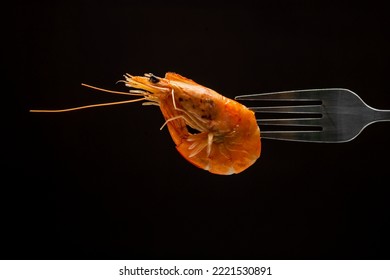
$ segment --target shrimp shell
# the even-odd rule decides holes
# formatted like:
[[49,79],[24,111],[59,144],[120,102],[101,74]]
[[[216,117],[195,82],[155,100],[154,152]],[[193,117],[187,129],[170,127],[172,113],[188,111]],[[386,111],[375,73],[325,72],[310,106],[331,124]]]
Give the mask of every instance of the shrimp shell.
[[[259,158],[261,149],[260,132],[254,113],[243,105],[233,100],[227,98],[214,91],[180,75],[175,73],[168,72],[163,79],[150,74],[143,76],[136,76],[126,75],[125,84],[129,87],[144,90],[150,94],[146,95],[147,100],[159,106],[164,117],[170,134],[180,154],[191,163],[198,167],[215,174],[228,175],[241,172],[249,167]],[[199,133],[191,133],[188,128],[196,129]]]

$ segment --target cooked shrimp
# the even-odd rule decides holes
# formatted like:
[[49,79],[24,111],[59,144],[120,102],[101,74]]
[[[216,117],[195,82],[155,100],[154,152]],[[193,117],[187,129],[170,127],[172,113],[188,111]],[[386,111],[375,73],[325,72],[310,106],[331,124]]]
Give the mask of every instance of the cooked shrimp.
[[[259,158],[261,149],[260,132],[253,112],[240,103],[225,97],[214,91],[180,75],[168,72],[163,79],[152,74],[146,74],[142,76],[132,76],[126,73],[124,82],[126,86],[132,88],[129,92],[119,92],[106,90],[83,84],[85,86],[108,92],[139,96],[140,98],[131,100],[109,103],[91,105],[61,110],[30,110],[34,112],[61,112],[82,109],[92,107],[144,101],[144,105],[158,105],[166,121],[161,128],[167,126],[170,134],[179,152],[183,157],[196,166],[215,174],[226,175],[241,172],[249,167]],[[197,133],[190,132],[189,127],[197,131]]]

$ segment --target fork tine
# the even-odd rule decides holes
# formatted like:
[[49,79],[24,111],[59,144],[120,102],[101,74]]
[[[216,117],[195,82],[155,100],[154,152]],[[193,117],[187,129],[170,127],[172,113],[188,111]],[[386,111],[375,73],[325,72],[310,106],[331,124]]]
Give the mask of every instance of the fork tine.
[[235,99],[237,100],[258,101],[262,100],[271,101],[321,101],[321,92],[325,91],[330,89],[309,89],[307,90],[302,90],[284,91],[268,93],[245,95],[236,96]]
[[258,119],[257,121],[259,125],[271,125],[296,126],[316,126],[320,127],[321,125],[321,119],[319,118],[291,118],[289,119]]
[[319,105],[303,105],[299,106],[278,106],[258,107],[249,107],[249,109],[257,113],[322,113],[323,111],[323,106]]
[[316,142],[323,141],[323,135],[322,131],[264,131],[262,132],[261,133],[261,138],[263,139],[284,140],[288,141],[309,142]]

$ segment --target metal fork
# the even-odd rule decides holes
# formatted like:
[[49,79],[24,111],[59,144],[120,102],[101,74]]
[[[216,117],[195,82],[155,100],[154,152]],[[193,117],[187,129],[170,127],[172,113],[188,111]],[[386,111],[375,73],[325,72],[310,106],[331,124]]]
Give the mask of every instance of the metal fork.
[[[289,103],[302,103],[298,105],[270,106],[247,106],[252,110],[258,114],[269,115],[274,115],[270,118],[268,117],[258,118],[257,121],[261,128],[261,138],[295,141],[327,143],[337,143],[350,141],[357,137],[363,130],[367,126],[375,122],[384,121],[390,121],[390,110],[381,110],[373,108],[368,105],[355,93],[347,89],[339,88],[328,88],[326,89],[317,89],[286,91],[269,93],[237,96],[235,99],[240,101],[261,102],[271,102],[276,103],[280,102]],[[287,114],[294,117],[285,117]],[[278,115],[284,116],[281,119]]]

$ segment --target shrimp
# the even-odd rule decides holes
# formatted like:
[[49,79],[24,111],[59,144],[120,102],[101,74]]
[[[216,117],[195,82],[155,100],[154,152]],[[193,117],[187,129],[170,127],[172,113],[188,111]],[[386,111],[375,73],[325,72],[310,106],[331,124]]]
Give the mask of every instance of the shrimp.
[[126,86],[131,88],[129,92],[119,92],[102,89],[84,84],[82,85],[99,90],[114,93],[138,96],[140,98],[124,101],[91,105],[60,110],[31,110],[31,112],[61,112],[101,106],[144,101],[144,105],[158,105],[164,117],[165,121],[160,130],[166,125],[179,153],[187,160],[194,165],[215,174],[228,175],[242,172],[255,163],[260,156],[261,149],[260,131],[253,111],[234,100],[227,98],[216,92],[176,73],[168,72],[163,79],[152,74],[141,76],[124,75],[125,80],[121,80]]

